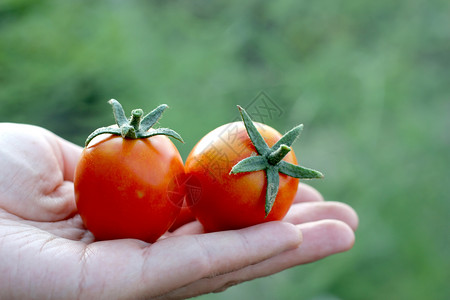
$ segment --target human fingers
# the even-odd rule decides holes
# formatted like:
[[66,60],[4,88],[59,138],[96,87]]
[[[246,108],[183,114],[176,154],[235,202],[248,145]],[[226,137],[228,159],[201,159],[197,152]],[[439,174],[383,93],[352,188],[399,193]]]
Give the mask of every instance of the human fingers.
[[339,220],[350,226],[353,230],[357,229],[359,221],[357,214],[352,207],[344,203],[331,201],[325,202],[311,202],[299,203],[292,205],[283,221],[289,222],[295,224],[299,224],[327,219]]
[[[297,193],[296,200],[288,212],[283,221],[295,224],[310,222],[325,219],[331,219],[340,220],[346,223],[355,231],[358,226],[359,221],[357,215],[353,208],[346,204],[340,202],[324,201],[322,195],[315,189],[305,184],[301,183],[299,185],[300,193]],[[173,235],[199,234],[204,232],[203,228],[199,222],[195,221],[183,225],[168,236]]]
[[313,202],[325,201],[324,200],[324,199],[320,192],[319,192],[314,188],[309,185],[305,184],[306,183],[299,182],[298,189],[294,199],[294,203]]
[[167,237],[174,236],[187,235],[200,234],[205,233],[204,229],[202,225],[199,221],[194,221],[183,225],[172,232],[168,232],[164,235]]
[[257,278],[271,275],[292,267],[316,261],[331,255],[351,249],[354,242],[354,235],[352,229],[346,224],[340,221],[334,220],[324,220],[320,221],[302,224],[297,226],[303,233],[303,242],[299,247],[285,252],[256,264],[250,265],[239,270],[209,278],[205,278],[176,290],[165,296],[169,299],[179,299],[191,297],[213,291],[218,292],[222,291],[231,286]]
[[[349,225],[352,230],[356,230],[359,223],[359,219],[357,214],[354,209],[345,203],[330,201],[316,201],[312,202],[306,202],[293,204],[285,217],[283,221],[295,224],[299,224],[328,219],[341,221]],[[202,225],[197,220],[184,225],[168,235],[168,236],[200,234],[204,232]]]
[[[163,295],[199,280],[234,271],[270,258],[289,250],[297,248],[301,241],[301,234],[297,227],[291,224],[279,222],[272,222],[240,230],[219,232],[206,234],[172,237],[161,240],[151,245],[141,245],[140,256],[136,260],[136,242],[133,248],[125,248],[111,247],[119,241],[110,241],[99,243],[94,243],[88,246],[87,256],[84,265],[84,281],[102,281],[85,292],[83,296],[87,298],[102,293],[102,297],[108,298],[121,296],[131,298],[149,298],[153,296]],[[114,278],[102,277],[100,273],[114,274]],[[122,260],[127,264],[117,264]]]
[[[298,190],[296,195],[294,199],[294,207],[298,203],[307,203],[311,202],[315,203],[324,201],[323,196],[314,188],[304,183],[300,182],[298,186]],[[173,231],[174,236],[175,235],[194,234],[203,233],[203,228],[199,222],[192,222],[184,225],[180,227]],[[294,216],[298,213],[296,211],[291,213],[292,217],[296,217]],[[291,217],[289,217],[288,222],[294,223]]]
[[59,169],[55,174],[60,174],[59,179],[48,185],[49,187],[53,186],[53,190],[42,193],[39,203],[46,212],[42,216],[48,220],[57,221],[65,219],[71,216],[76,212],[76,208],[74,196],[74,187],[73,182],[75,169],[81,154],[82,148],[64,139],[45,129],[40,129],[42,132],[53,152],[54,157],[58,163]]
[[46,130],[45,133],[49,138],[49,142],[52,147],[60,167],[59,173],[62,174],[62,178],[58,181],[54,183],[55,187],[51,192],[44,193],[41,201],[40,202],[45,210],[48,220],[62,220],[72,216],[76,211],[76,207],[74,195],[74,186],[73,182],[75,169],[81,154],[82,148]]
[[56,136],[44,129],[36,126],[8,123],[0,123],[0,144],[1,148],[0,175],[0,207],[13,214],[25,219],[40,221],[51,221],[60,220],[74,214],[75,208],[73,193],[73,183],[64,179],[62,172],[63,166],[62,155],[56,140]]
[[80,157],[83,148],[57,136],[55,136],[55,141],[57,144],[62,157],[63,167],[64,180],[71,181],[73,182],[75,169]]

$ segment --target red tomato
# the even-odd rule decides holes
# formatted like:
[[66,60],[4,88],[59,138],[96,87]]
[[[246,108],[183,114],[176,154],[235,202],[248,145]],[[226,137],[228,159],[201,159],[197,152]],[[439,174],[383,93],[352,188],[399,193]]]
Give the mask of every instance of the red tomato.
[[[139,130],[141,111],[133,115],[134,121],[129,124],[127,119],[121,116],[118,123],[122,123],[121,129],[110,127],[106,127],[96,131],[88,138],[87,145],[83,151],[75,172],[74,184],[76,204],[80,215],[85,225],[94,235],[99,240],[126,238],[135,238],[150,242],[154,242],[169,229],[179,214],[185,193],[184,186],[184,180],[177,180],[184,177],[184,167],[182,159],[177,149],[167,136],[161,135],[151,135],[157,132],[161,134],[169,132],[171,136],[179,136],[168,129],[146,130],[156,122],[165,107],[160,106],[150,121],[145,119],[141,122],[147,127],[145,131]],[[135,126],[135,133],[140,137],[124,138],[119,135],[104,134],[97,136],[99,131],[103,133],[111,132],[116,134],[129,131],[131,125]],[[114,101],[115,114],[123,115],[122,106]],[[97,137],[91,140],[91,136]]]
[[[197,218],[208,232],[241,228],[269,221],[280,220],[285,216],[293,201],[297,190],[299,179],[288,176],[280,173],[279,188],[278,193],[270,213],[265,218],[265,202],[267,182],[264,170],[247,173],[229,174],[232,167],[243,159],[257,154],[255,147],[250,139],[243,122],[236,122],[224,125],[210,132],[200,140],[190,153],[185,164],[186,175],[189,180],[186,184],[187,194],[187,202]],[[282,136],[278,131],[264,124],[254,123],[269,147],[273,146]],[[297,164],[295,154],[291,151],[282,159],[293,164]]]
[[168,194],[175,189],[183,196],[183,186],[169,186],[174,177],[184,175],[183,163],[178,151],[171,141],[166,136],[155,136],[150,138],[130,140],[117,136],[105,136],[99,136],[100,141],[93,140],[90,146],[84,149],[75,174],[75,194],[77,206],[84,223],[97,239],[137,238],[149,242],[154,242],[170,227],[180,212],[182,198],[178,201]]

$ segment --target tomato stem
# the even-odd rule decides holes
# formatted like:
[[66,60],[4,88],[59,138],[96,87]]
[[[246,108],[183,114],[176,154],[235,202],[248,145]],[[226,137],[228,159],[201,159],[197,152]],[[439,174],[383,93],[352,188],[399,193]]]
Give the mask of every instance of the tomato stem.
[[136,109],[132,111],[132,117],[131,115],[130,125],[137,131],[139,131],[140,127],[141,119],[143,114],[143,110],[141,109]]
[[271,153],[267,156],[267,161],[270,163],[268,164],[274,165],[278,164],[291,150],[292,149],[288,146],[283,144],[277,149]]

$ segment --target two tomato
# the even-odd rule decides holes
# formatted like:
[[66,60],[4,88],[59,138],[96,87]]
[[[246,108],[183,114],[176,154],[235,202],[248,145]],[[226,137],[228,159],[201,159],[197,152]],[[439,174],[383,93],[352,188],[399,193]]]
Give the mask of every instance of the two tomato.
[[[167,106],[162,105],[143,118],[142,110],[134,110],[129,121],[117,101],[111,100],[117,126],[98,129],[89,136],[75,174],[75,196],[78,210],[86,227],[99,239],[136,238],[153,243],[172,226],[172,230],[192,219],[191,211],[207,231],[214,231],[241,228],[264,222],[282,219],[291,205],[297,190],[298,178],[317,178],[322,176],[319,172],[297,166],[297,160],[290,146],[301,131],[300,125],[283,136],[271,127],[251,121],[245,110],[241,109],[243,121],[224,125],[214,130],[201,139],[191,152],[184,165],[177,149],[167,136],[182,140],[177,133],[167,128],[151,129]],[[181,209],[185,194],[186,202]]]

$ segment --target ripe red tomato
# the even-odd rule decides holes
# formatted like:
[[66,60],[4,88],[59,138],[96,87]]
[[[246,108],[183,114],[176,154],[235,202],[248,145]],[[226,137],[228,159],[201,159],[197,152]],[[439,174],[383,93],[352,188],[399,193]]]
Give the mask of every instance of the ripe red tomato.
[[[185,169],[190,182],[196,181],[189,189],[198,186],[198,193],[187,191],[187,200],[197,218],[202,224],[206,231],[213,231],[242,228],[264,222],[283,219],[293,201],[297,188],[299,179],[281,174],[279,192],[271,211],[266,218],[264,212],[266,183],[264,170],[255,172],[232,175],[229,174],[232,167],[241,160],[257,153],[251,141],[242,122],[235,122],[217,128],[202,138],[193,149],[186,160]],[[260,133],[269,146],[273,146],[282,136],[279,132],[268,126],[258,123]],[[297,164],[295,154],[291,151],[284,160]]]
[[[86,227],[100,240],[124,238],[135,238],[150,242],[154,242],[168,230],[178,216],[185,193],[183,180],[174,180],[184,176],[184,167],[182,159],[177,149],[168,137],[158,134],[148,137],[144,135],[155,134],[157,130],[151,129],[142,133],[145,137],[135,138],[125,138],[116,135],[106,134],[94,138],[84,149],[76,169],[74,183],[77,208]],[[107,129],[124,131],[119,128],[108,127]]]
[[[245,171],[235,174],[230,174],[230,172],[238,162],[251,157],[258,161],[257,155],[263,160],[263,156],[254,144],[247,131],[253,124],[244,111],[243,112],[248,118],[243,122],[236,122],[224,125],[212,131],[202,138],[192,150],[185,163],[185,168],[187,180],[186,187],[186,200],[196,217],[202,224],[207,232],[242,228],[268,221],[280,220],[285,216],[293,201],[298,187],[298,179],[284,174],[280,171],[284,163],[276,162],[266,170],[256,167],[249,167],[257,170],[250,172]],[[252,134],[254,137],[256,128],[266,144],[266,150],[275,145],[283,137],[277,130],[257,122]],[[295,177],[303,177],[314,178],[322,176],[319,172],[297,166],[293,166],[301,169],[303,173]],[[294,165],[298,163],[293,151],[288,152],[281,160]],[[267,198],[272,194],[278,179],[278,191],[270,206]],[[268,169],[274,169],[276,175],[271,175],[273,180],[268,180]],[[298,135],[302,127],[298,126],[296,130]],[[273,152],[266,152],[265,157]],[[289,143],[296,139],[291,137]],[[261,144],[261,140],[257,143]]]

